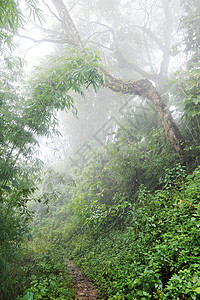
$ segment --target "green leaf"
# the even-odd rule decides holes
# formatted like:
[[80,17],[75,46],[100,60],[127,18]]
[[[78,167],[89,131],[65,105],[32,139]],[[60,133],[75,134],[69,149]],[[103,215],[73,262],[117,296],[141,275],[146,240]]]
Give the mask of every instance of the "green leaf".
[[28,291],[27,293],[23,298],[23,300],[32,300],[34,295],[32,292]]
[[200,294],[200,287],[198,287],[193,291],[195,292],[199,294]]

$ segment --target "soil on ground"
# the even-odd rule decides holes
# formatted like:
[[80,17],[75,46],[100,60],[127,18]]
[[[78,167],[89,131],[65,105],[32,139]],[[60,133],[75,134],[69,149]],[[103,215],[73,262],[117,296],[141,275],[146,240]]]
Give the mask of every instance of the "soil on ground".
[[75,266],[72,262],[68,260],[67,262],[66,262],[69,269],[69,274],[72,278],[72,282],[73,281],[76,293],[76,297],[77,299],[88,300],[94,300],[99,299],[98,296],[97,290],[95,288],[91,283],[83,274],[78,267]]

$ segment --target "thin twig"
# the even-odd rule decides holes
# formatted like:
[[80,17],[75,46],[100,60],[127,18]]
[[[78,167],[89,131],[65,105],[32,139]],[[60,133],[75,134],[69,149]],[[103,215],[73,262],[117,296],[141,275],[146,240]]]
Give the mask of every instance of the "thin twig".
[[43,5],[46,5],[51,13],[52,14],[54,15],[59,22],[63,23],[63,21],[55,14],[47,3],[43,0],[41,1],[45,4]]

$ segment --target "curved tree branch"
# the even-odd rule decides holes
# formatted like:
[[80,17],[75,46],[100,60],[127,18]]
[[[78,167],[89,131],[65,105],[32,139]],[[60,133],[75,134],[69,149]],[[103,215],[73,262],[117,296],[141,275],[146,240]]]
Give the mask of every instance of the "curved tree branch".
[[118,59],[119,65],[120,67],[124,68],[131,69],[138,73],[144,77],[149,79],[155,81],[158,79],[158,74],[154,74],[147,72],[139,67],[135,64],[127,61],[122,54],[122,53],[118,47],[116,45],[115,50],[116,48],[116,54]]
[[106,86],[113,91],[119,93],[134,95],[138,95],[144,98],[148,99],[152,102],[160,117],[162,121],[168,139],[177,153],[182,154],[183,148],[184,148],[183,141],[181,134],[177,126],[172,117],[167,110],[157,90],[149,80],[139,80],[135,82],[131,80],[127,81],[116,78],[110,74],[106,70],[102,70],[107,77]]
[[110,31],[113,37],[114,45],[115,50],[117,58],[119,63],[119,67],[124,68],[131,69],[133,70],[144,77],[149,79],[152,80],[156,81],[158,76],[157,74],[152,74],[148,72],[147,72],[141,68],[137,65],[133,63],[127,61],[123,55],[117,43],[115,34],[114,29],[104,24],[97,22],[90,22],[108,28],[108,31]]
[[[134,82],[133,80],[127,81],[116,78],[110,74],[104,69],[100,71],[102,71],[106,77],[106,87],[110,89],[115,92],[126,94],[139,95],[150,100],[153,104],[157,111],[162,121],[168,139],[176,152],[182,153],[182,138],[180,132],[173,119],[167,110],[158,92],[151,82],[147,79]],[[82,41],[76,27],[75,26],[62,0],[51,0],[56,8],[59,15],[62,20],[67,24],[71,31],[73,35],[74,39],[74,43],[77,44],[77,48],[84,49]],[[139,73],[145,77],[150,74],[138,68],[135,64],[131,64]],[[115,37],[115,33],[113,29],[109,27],[109,29],[112,33],[115,44],[117,46]],[[116,47],[116,51],[118,51],[118,55],[120,55],[119,49]],[[150,75],[154,77],[155,79],[155,75]],[[107,27],[107,25],[104,26]]]
[[[175,123],[173,119],[167,110],[165,106],[161,97],[156,89],[150,81],[146,79],[135,81],[130,80],[128,81],[116,78],[110,74],[104,69],[100,70],[102,71],[106,78],[106,87],[114,92],[133,95],[138,95],[151,101],[156,109],[161,119],[168,139],[176,152],[182,154],[182,138],[178,128]],[[69,43],[75,47],[84,50],[84,45],[82,41],[78,31],[63,1],[64,0],[51,0],[55,7],[59,16],[59,18],[62,22],[62,26],[65,33],[65,43]],[[107,27],[112,34],[116,52],[123,65],[133,69],[144,77],[153,80],[157,79],[158,74],[151,74],[143,70],[133,63],[129,63],[125,60],[116,44],[115,33],[113,29],[106,25],[103,27]],[[165,46],[155,37],[149,29],[145,28],[139,26],[138,28],[144,31],[152,37],[160,46],[164,50]],[[40,40],[40,42],[53,42],[64,43],[63,39],[53,40],[48,37]],[[39,41],[34,39],[30,38],[34,43]],[[99,25],[103,25],[100,22]]]

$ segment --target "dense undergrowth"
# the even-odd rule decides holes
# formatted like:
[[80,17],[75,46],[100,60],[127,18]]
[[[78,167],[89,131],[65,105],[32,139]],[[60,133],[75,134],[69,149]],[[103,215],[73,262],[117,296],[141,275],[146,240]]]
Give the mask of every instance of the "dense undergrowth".
[[[48,213],[44,204],[33,206],[37,213],[34,220],[34,225],[32,247],[36,249],[63,249],[65,257],[71,259],[83,269],[86,274],[98,287],[100,299],[188,299],[199,299],[200,293],[200,241],[199,237],[200,217],[200,171],[198,167],[192,172],[188,172],[177,160],[173,155],[165,155],[168,150],[164,148],[160,152],[160,147],[157,143],[157,149],[144,152],[123,144],[121,149],[111,146],[109,154],[104,149],[99,158],[83,167],[81,171],[65,176],[65,181],[61,182],[55,173],[45,180],[44,188],[49,189],[52,181],[57,184],[60,195],[54,202],[50,203]],[[150,174],[152,169],[151,192],[144,184]],[[144,168],[142,162],[149,162],[149,168]],[[170,161],[172,168],[166,168]]]
[[62,300],[75,298],[75,294],[71,279],[68,273],[68,270],[65,261],[65,256],[61,249],[50,249],[39,247],[36,250],[30,242],[28,248],[24,249],[23,261],[19,261],[18,272],[21,268],[21,274],[16,274],[18,281],[23,280],[20,282],[18,282],[18,286],[21,286],[21,291],[17,292],[22,295],[17,297],[17,300],[47,299],[57,299]]
[[199,229],[200,225],[200,208],[198,204],[200,193],[200,171],[196,170],[193,174],[184,179],[179,180],[172,183],[171,178],[167,181],[164,189],[158,190],[152,194],[148,192],[144,187],[141,187],[138,195],[137,202],[129,205],[129,216],[130,222],[126,228],[119,230],[115,230],[113,224],[107,227],[106,224],[98,228],[98,236],[94,234],[92,229],[92,234],[80,234],[67,249],[73,259],[82,266],[88,276],[97,284],[99,289],[102,294],[102,299],[119,299],[198,299],[200,292]]
[[83,269],[87,276],[98,288],[100,299],[124,299],[143,300],[148,299],[171,300],[197,300],[200,296],[200,240],[199,236],[200,218],[200,182],[199,157],[198,146],[193,150],[185,150],[190,157],[192,161],[183,163],[183,159],[172,151],[171,146],[167,143],[163,130],[156,126],[150,128],[146,117],[146,128],[141,128],[133,136],[119,130],[114,141],[96,149],[87,155],[83,164],[74,169],[70,167],[69,160],[57,162],[53,169],[46,171],[40,190],[33,196],[40,201],[34,202],[30,205],[29,209],[35,212],[32,224],[32,240],[28,242],[25,256],[29,257],[28,264],[25,263],[25,269],[29,270],[20,293],[19,299],[74,299],[74,294],[64,261],[69,258]]
[[[174,299],[181,300],[200,299],[199,239],[200,215],[200,170],[200,107],[199,0],[163,1],[67,1],[73,2],[70,9],[65,1],[51,1],[53,6],[34,0],[0,0],[0,70],[1,74],[0,87],[0,300],[73,299],[75,295],[65,262],[68,257],[81,266],[87,275],[97,285],[101,299]],[[82,114],[79,124],[66,122],[63,140],[54,139],[54,145],[62,148],[65,161],[57,162],[51,175],[43,174],[43,168],[38,155],[38,137],[47,137],[58,133],[58,120],[64,118],[56,113],[61,110]],[[36,70],[32,73],[29,65],[24,69],[24,58],[32,47],[20,41],[24,33],[30,41],[34,27],[45,32],[46,38],[39,40],[37,44],[47,39],[60,46],[52,48],[51,57],[42,58]],[[79,160],[70,160],[76,163],[85,161],[75,170],[69,166],[69,157],[65,150],[76,146],[81,148],[73,155]],[[115,92],[122,92],[125,96],[105,92],[105,86]],[[50,12],[60,22],[56,24],[50,17]],[[84,147],[92,151],[85,157]],[[28,230],[32,223],[32,240]],[[61,52],[60,41],[66,49]],[[116,78],[104,71],[109,70]],[[85,94],[84,101],[79,98]],[[31,199],[35,202],[29,207]],[[95,149],[95,140],[99,146]]]

